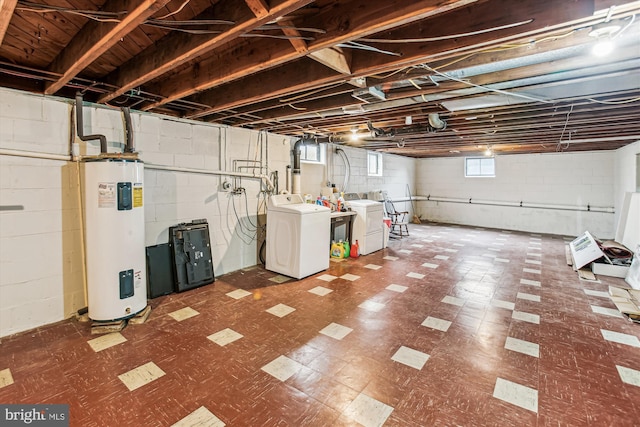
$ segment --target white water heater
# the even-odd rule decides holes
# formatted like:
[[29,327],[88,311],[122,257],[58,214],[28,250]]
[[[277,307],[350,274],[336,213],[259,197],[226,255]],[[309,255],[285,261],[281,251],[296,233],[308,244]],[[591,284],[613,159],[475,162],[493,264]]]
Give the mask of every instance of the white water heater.
[[84,162],[85,231],[88,302],[88,316],[95,321],[108,321],[129,318],[144,310],[147,305],[145,243],[145,224],[143,200],[144,166],[140,160],[113,158],[101,158]]

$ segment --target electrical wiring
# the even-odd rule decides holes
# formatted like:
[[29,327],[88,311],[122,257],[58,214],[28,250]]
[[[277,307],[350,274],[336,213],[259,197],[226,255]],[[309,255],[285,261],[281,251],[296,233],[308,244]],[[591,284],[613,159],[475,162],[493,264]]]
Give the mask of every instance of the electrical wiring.
[[127,11],[117,12],[107,12],[99,11],[79,10],[69,9],[53,6],[49,6],[43,7],[42,5],[25,2],[19,2],[15,9],[16,10],[38,13],[53,13],[53,12],[74,14],[80,16],[100,22],[120,22],[119,16],[126,15]]
[[352,41],[349,42],[341,43],[336,47],[357,49],[381,53],[393,56],[401,56],[400,53],[388,51],[380,49],[360,43]]
[[288,106],[295,110],[299,111],[303,111],[307,110],[307,108],[301,107],[297,107],[290,103],[289,102]]
[[247,214],[246,218],[250,225],[257,231],[259,227],[258,226],[257,224],[254,224],[249,215],[248,199],[247,195],[246,190],[243,190],[245,201],[245,207]]
[[608,105],[620,105],[635,102],[640,101],[640,97],[630,99],[621,101],[601,101],[591,98],[587,98],[587,100],[596,103]]
[[[560,139],[557,145],[556,151],[560,151],[564,150],[568,148],[570,144],[571,143],[567,141],[566,146],[563,147],[562,140],[568,124],[570,115],[572,113],[574,106],[572,103],[570,109],[567,114],[564,126],[561,133]],[[571,133],[569,133],[569,140],[571,136]]]
[[290,103],[290,102],[305,98],[311,95],[321,92],[325,90],[332,89],[339,86],[343,84],[343,82],[340,82],[335,84],[327,86],[324,86],[315,90],[299,95],[292,97],[284,99],[280,99],[279,102],[282,103]]
[[[474,87],[480,88],[488,91],[521,98],[536,102],[540,102],[550,104],[554,102],[543,99],[517,93],[506,91],[500,89],[490,88],[482,85],[478,85],[465,80],[454,77],[442,72],[436,70],[432,68],[427,65],[423,65],[423,67],[439,75],[448,79]],[[424,94],[423,97],[424,100]]]
[[344,150],[340,148],[337,148],[336,151],[342,159],[345,166],[345,175],[343,183],[342,191],[347,193],[348,184],[349,186],[351,167],[350,162]]
[[[145,22],[141,25],[153,26],[152,27],[173,31],[183,32],[189,34],[199,35],[212,34],[221,34],[224,32],[220,30],[210,30],[194,29],[176,28],[164,23],[160,24],[155,22]],[[316,40],[311,37],[295,36],[277,35],[261,34],[247,33],[238,36],[244,38],[268,38],[288,40],[298,39],[299,40],[311,41]]]
[[212,19],[206,20],[163,20],[154,18],[146,20],[145,23],[157,24],[161,25],[172,26],[187,26],[210,25],[234,25],[237,23],[233,21]]
[[264,31],[269,30],[276,30],[289,29],[298,31],[315,33],[320,34],[324,34],[327,32],[324,30],[315,28],[303,27],[298,27],[287,25],[271,25],[267,24],[256,28],[256,30],[260,30]]
[[169,13],[160,17],[155,18],[155,19],[160,20],[165,19],[178,13],[183,10],[186,5],[191,1],[189,0],[185,0],[179,8],[175,11]]
[[437,67],[435,69],[439,70],[450,66],[461,61],[465,60],[480,54],[489,53],[501,52],[509,50],[516,49],[524,47],[530,47],[535,44],[551,40],[555,40],[563,38],[574,34],[577,30],[572,30],[563,34],[547,36],[540,39],[535,39],[531,41],[526,43],[512,44],[507,44],[499,46],[495,48],[491,48],[483,50],[478,52],[474,52]]
[[359,39],[362,41],[368,42],[389,43],[417,43],[439,41],[471,36],[492,32],[524,25],[531,23],[533,19],[519,22],[476,31],[458,34],[425,38],[401,39],[389,39],[367,38]]
[[614,40],[620,36],[623,33],[632,25],[635,20],[635,15],[634,13],[631,17],[630,22],[624,27],[616,34],[612,38],[612,40]]
[[368,77],[379,79],[385,79],[393,76],[399,73],[405,71],[405,72],[409,69],[414,67],[405,67],[389,73],[385,75],[372,75]]
[[[242,221],[237,211],[235,204],[235,198],[232,194],[232,205],[235,217],[236,217],[238,227],[235,229],[238,230],[238,236],[244,243],[248,245],[252,243],[257,237],[257,230],[249,230],[245,231]],[[250,239],[248,242],[244,240],[240,234]],[[247,233],[254,233],[252,235]]]
[[409,82],[415,87],[419,90],[423,90],[422,89],[417,83],[415,83],[413,79],[408,79]]
[[[165,19],[181,12],[191,0],[185,0],[177,10],[157,18],[148,19],[141,24],[170,31],[177,31],[195,35],[214,34],[222,34],[221,30],[193,29],[179,28],[186,26],[213,25],[235,25],[237,22],[224,20],[192,20],[182,21]],[[34,3],[20,1],[14,10],[37,13],[67,13],[83,17],[100,22],[108,22],[121,23],[119,18],[128,13],[127,11],[115,12],[70,9],[56,6],[46,6]],[[248,33],[238,36],[246,38],[269,38],[287,40],[295,40],[314,41],[314,37],[302,36],[294,36],[270,34]],[[284,27],[280,26],[272,26],[264,25],[253,30],[256,31],[266,31],[282,29],[294,29],[298,31],[322,34],[326,33],[325,30],[313,28],[299,28],[291,26]]]
[[269,38],[285,40],[298,40],[311,41],[315,41],[315,38],[311,37],[303,36],[297,36],[277,35],[263,34],[249,33],[245,33],[247,34],[242,34],[238,37],[249,38]]

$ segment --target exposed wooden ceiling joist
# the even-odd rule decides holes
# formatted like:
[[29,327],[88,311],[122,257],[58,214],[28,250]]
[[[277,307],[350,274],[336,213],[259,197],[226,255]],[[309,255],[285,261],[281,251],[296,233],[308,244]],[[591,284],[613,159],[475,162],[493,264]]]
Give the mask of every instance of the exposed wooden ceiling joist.
[[[501,153],[570,151],[592,149],[614,149],[640,139],[640,53],[636,46],[640,31],[640,1],[618,0],[520,0],[429,0],[389,2],[382,0],[156,0],[19,0],[0,3],[0,24],[7,27],[0,44],[0,85],[72,98],[77,90],[85,92],[85,99],[175,116],[284,134],[292,137],[309,134],[349,145],[351,128],[357,125],[363,137],[358,146],[416,157],[477,154],[480,146],[493,145]],[[602,27],[608,25],[618,49],[599,61],[590,52]],[[448,125],[437,131],[429,126],[429,115],[435,113]],[[97,22],[105,16],[118,22]]]
[[[517,9],[505,17],[494,17],[490,11],[504,9],[508,0],[501,0],[478,5],[475,10],[479,17],[486,16],[486,21],[470,19],[468,10],[464,9],[448,13],[444,16],[435,16],[417,35],[421,37],[431,37],[442,35],[452,20],[460,23],[456,27],[458,32],[463,33],[520,22],[533,21],[523,26],[529,32],[543,29],[549,26],[568,21],[592,12],[592,5],[590,1],[580,1],[581,8],[570,9],[556,2],[554,7],[541,8],[538,0],[520,1]],[[402,55],[398,57],[389,57],[383,54],[373,55],[363,55],[358,52],[353,52],[353,77],[364,76],[378,72],[381,68],[392,70],[423,62],[436,54],[452,50],[490,44],[499,44],[511,40],[521,29],[514,28],[502,30],[497,33],[484,33],[476,36],[447,40],[436,43],[415,43],[402,46]],[[276,78],[281,68],[260,72],[260,81],[269,82],[269,86],[280,85],[277,89],[262,88],[256,87],[253,95],[246,94],[246,89],[237,90],[247,83],[239,82],[237,86],[216,87],[213,91],[202,93],[193,98],[199,103],[213,107],[189,116],[193,118],[201,117],[217,111],[233,108],[250,102],[257,97],[267,98],[276,93],[295,91],[295,87],[288,88],[288,80]],[[233,80],[234,71],[218,69],[214,72],[222,77],[215,79],[210,72],[211,79],[204,86],[196,82],[195,86],[205,88],[209,85],[219,85]],[[400,40],[417,37],[414,27],[394,32],[392,39]],[[264,69],[263,63],[269,58],[258,57],[255,69]],[[311,79],[307,79],[307,88],[312,91],[315,82]],[[343,76],[337,75],[333,77],[334,82],[344,80]],[[329,82],[323,81],[316,86],[321,86]],[[163,88],[158,88],[158,93],[162,93]],[[273,55],[268,55],[274,63]],[[385,46],[387,50],[395,47]],[[289,51],[288,56],[294,56]],[[194,88],[189,93],[195,92]]]
[[60,53],[49,67],[49,71],[63,74],[58,80],[47,84],[45,90],[45,94],[54,94],[97,58],[120,41],[120,39],[136,28],[143,22],[167,4],[171,0],[111,0],[103,6],[103,11],[112,12],[126,11],[126,15],[115,23],[110,20],[106,22],[90,20]]
[[13,14],[15,7],[17,3],[17,0],[0,0],[0,44],[2,44],[5,35]]
[[[349,2],[338,2],[331,8],[324,10],[305,21],[305,27],[320,28],[326,32],[308,45],[309,52],[318,51],[351,40],[423,19],[470,4],[477,0],[443,0],[434,7],[433,2],[407,2],[400,5],[383,0],[356,0]],[[299,58],[304,55],[292,49],[288,43],[275,43],[271,40],[242,46],[235,50],[236,61],[223,63],[217,55],[198,64],[198,73],[194,75],[193,70],[187,70],[177,75],[172,80],[153,87],[152,92],[162,94],[163,99],[144,108],[148,110],[169,102],[240,78]]]
[[215,16],[230,17],[237,23],[229,29],[213,36],[195,36],[182,33],[170,35],[157,44],[144,51],[137,57],[125,64],[112,76],[106,79],[119,88],[111,93],[101,97],[98,102],[107,102],[122,94],[170,71],[175,68],[233,40],[268,22],[273,19],[287,14],[311,2],[313,0],[283,0],[276,3],[269,9],[269,13],[257,17],[247,8],[246,14],[236,6],[230,8],[230,3],[226,2],[216,5],[206,16]]

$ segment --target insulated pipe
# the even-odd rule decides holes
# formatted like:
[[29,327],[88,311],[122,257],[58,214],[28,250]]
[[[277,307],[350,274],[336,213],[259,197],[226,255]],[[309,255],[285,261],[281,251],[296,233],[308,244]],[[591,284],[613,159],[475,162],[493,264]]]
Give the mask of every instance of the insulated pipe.
[[286,189],[287,193],[290,193],[291,188],[290,186],[291,176],[290,178],[291,172],[291,165],[287,165],[286,168],[286,177],[285,175],[286,183]]
[[268,191],[272,191],[274,189],[274,185],[268,176],[262,174],[258,175],[237,172],[217,171],[189,168],[170,166],[156,165],[148,163],[145,163],[145,169],[170,171],[202,174],[209,175],[240,177],[254,179],[259,179],[263,181],[267,187]]
[[130,107],[120,107],[124,117],[124,127],[126,144],[124,150],[125,153],[132,153],[135,151],[134,146],[134,140],[132,123],[130,111]]
[[303,137],[295,142],[293,150],[293,160],[292,183],[292,194],[300,194],[301,170],[300,162],[301,154],[301,146],[310,143],[317,143],[316,139],[307,138]]
[[84,135],[83,117],[82,110],[83,98],[81,94],[77,93],[75,98],[76,114],[76,120],[77,136],[83,141],[87,141],[99,139],[100,141],[100,150],[101,154],[107,153],[107,141],[106,136],[97,134],[93,135]]
[[428,119],[430,126],[436,130],[444,130],[446,127],[446,122],[439,118],[439,114],[437,113],[431,113],[428,115]]

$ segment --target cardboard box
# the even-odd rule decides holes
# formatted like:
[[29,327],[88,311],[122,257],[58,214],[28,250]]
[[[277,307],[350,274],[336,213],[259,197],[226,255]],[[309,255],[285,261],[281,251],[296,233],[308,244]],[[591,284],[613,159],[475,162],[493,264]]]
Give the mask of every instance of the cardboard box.
[[609,292],[611,299],[619,310],[622,313],[628,316],[632,321],[640,322],[640,291],[635,289],[615,287],[616,286],[609,286]]
[[591,262],[591,268],[592,272],[597,275],[603,275],[620,278],[624,279],[626,277],[630,267],[629,266],[615,265],[606,263],[596,262]]

